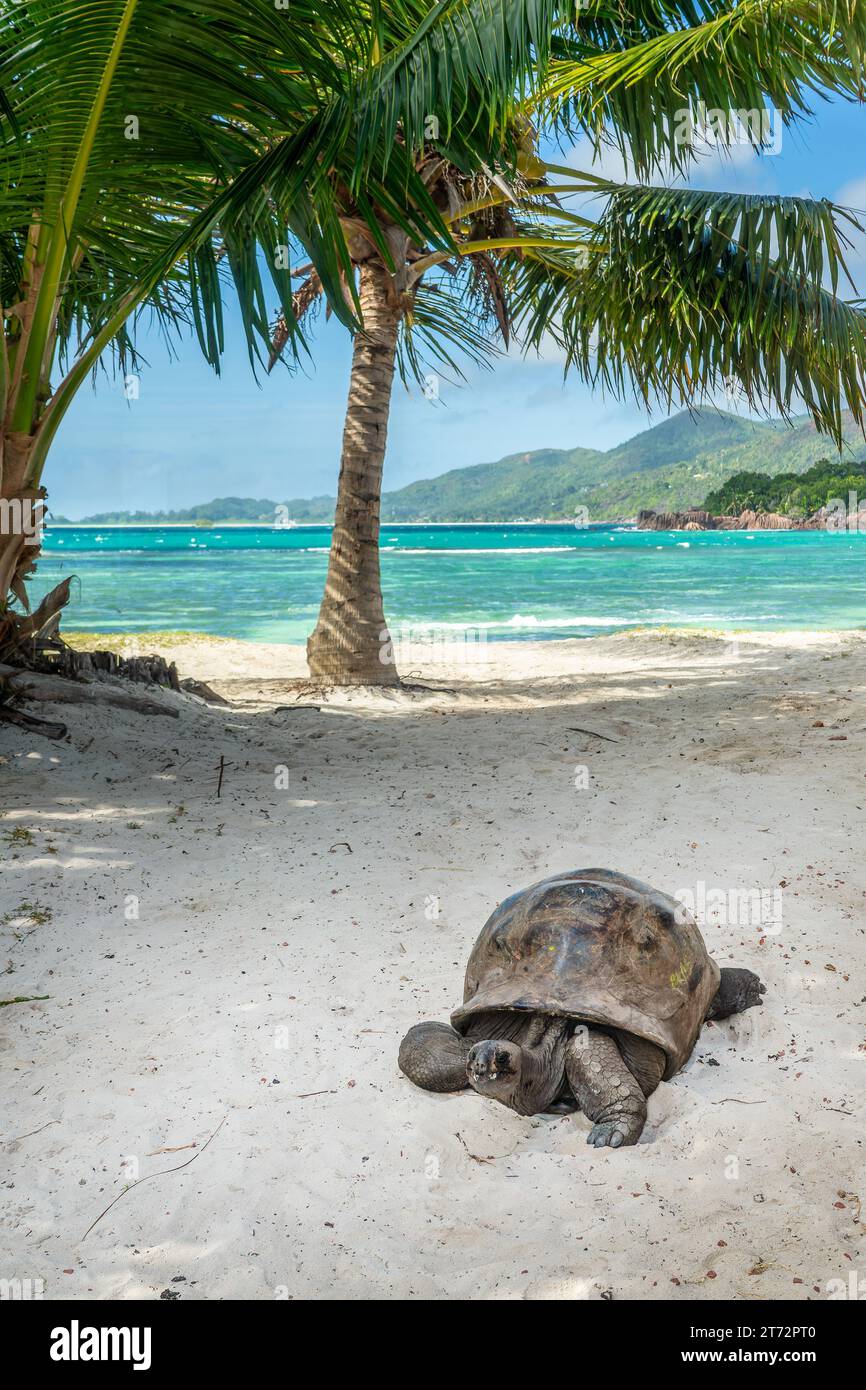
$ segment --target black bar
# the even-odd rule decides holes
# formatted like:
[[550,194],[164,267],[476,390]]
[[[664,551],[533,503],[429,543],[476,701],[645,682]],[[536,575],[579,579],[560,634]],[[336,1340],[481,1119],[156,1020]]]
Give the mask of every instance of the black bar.
[[[789,1302],[579,1301],[531,1306],[519,1300],[483,1299],[461,1310],[423,1308],[417,1318],[414,1302],[341,1302],[336,1286],[333,1297],[312,1310],[302,1293],[285,1301],[249,1302],[161,1301],[25,1301],[0,1304],[0,1318],[7,1313],[16,1351],[30,1371],[55,1376],[112,1374],[157,1375],[243,1372],[246,1377],[269,1364],[293,1376],[308,1355],[317,1355],[332,1375],[342,1356],[352,1358],[354,1375],[359,1372],[359,1360],[375,1357],[384,1337],[393,1354],[398,1341],[405,1346],[400,1358],[406,1378],[416,1355],[428,1384],[438,1366],[450,1379],[470,1340],[481,1365],[525,1350],[530,1373],[534,1347],[547,1374],[567,1374],[578,1379],[601,1359],[618,1381],[628,1372],[657,1379],[673,1371],[701,1377],[708,1367],[734,1372],[756,1370],[770,1376],[798,1366],[826,1375],[846,1369],[859,1334],[859,1318],[842,1297]],[[447,1332],[462,1329],[457,1341]],[[103,1359],[88,1359],[95,1350]]]

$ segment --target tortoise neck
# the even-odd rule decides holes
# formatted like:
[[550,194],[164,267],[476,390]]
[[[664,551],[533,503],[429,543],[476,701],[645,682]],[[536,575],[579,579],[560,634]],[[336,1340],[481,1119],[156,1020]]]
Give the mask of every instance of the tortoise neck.
[[565,1073],[565,1053],[569,1030],[569,1019],[537,1015],[531,1021],[521,1042],[521,1062],[520,1079],[515,1091],[512,1106],[519,1114],[530,1115],[544,1112],[557,1097],[562,1087]]

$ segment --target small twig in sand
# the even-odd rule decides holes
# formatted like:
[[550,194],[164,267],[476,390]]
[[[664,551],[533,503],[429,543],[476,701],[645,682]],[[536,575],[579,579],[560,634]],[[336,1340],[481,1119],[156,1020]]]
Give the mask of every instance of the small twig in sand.
[[52,1120],[35,1130],[13,1138],[4,1142],[11,1145],[11,1144],[28,1137],[31,1137],[41,1132],[46,1128],[54,1124],[60,1123],[60,1120]]
[[351,845],[347,842],[337,842],[330,846],[328,852],[330,853],[334,852],[337,848],[344,847],[347,849],[349,853],[353,853]]
[[81,1238],[82,1242],[110,1210],[124,1195],[151,1178],[162,1176],[178,1171],[193,1163],[215,1138],[225,1123],[228,1116],[225,1116],[221,1122],[202,1146],[192,1157],[176,1167],[148,1175],[125,1187],[99,1215],[85,1232]]
[[324,1090],[307,1093],[294,1094],[293,1098],[307,1098],[315,1096],[319,1096],[325,1094],[336,1094],[338,1090],[334,1089],[329,1090]]
[[838,1196],[843,1199],[851,1202],[854,1206],[852,1213],[853,1220],[855,1225],[860,1231],[861,1235],[866,1234],[866,1225],[863,1224],[860,1219],[862,1207],[860,1197],[855,1193],[844,1190],[838,1190]]
[[752,1105],[767,1103],[765,1099],[750,1100],[739,1098],[723,1098],[723,1099],[713,1102],[714,1105],[718,1105],[726,1103],[738,1103]]
[[[456,688],[452,687],[433,685],[422,681],[417,678],[421,676],[422,672],[407,672],[407,678],[402,681],[402,690],[410,692],[417,692],[421,693],[426,692],[456,694]],[[417,679],[414,680],[408,679],[413,677]]]
[[460,1132],[455,1132],[455,1135],[471,1159],[480,1164],[490,1164],[494,1162],[496,1157],[494,1155],[483,1157],[472,1152],[468,1147]]
[[27,996],[15,997],[10,999],[0,1000],[0,1007],[27,1002],[46,1000],[51,996],[45,996]]
[[198,1148],[196,1141],[182,1146],[164,1147],[147,1154],[146,1156],[155,1156],[183,1151]]
[[617,742],[622,741],[614,737],[607,735],[593,729],[576,726],[568,726],[568,731],[579,732],[608,741]]
[[225,766],[225,759],[223,753],[220,756],[218,784],[217,787],[217,797],[219,798],[221,794],[221,790]]

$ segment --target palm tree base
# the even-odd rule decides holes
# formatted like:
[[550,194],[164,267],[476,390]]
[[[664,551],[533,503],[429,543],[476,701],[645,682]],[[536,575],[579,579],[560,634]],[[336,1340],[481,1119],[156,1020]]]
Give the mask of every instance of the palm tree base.
[[333,633],[322,629],[321,621],[307,641],[307,658],[311,679],[319,686],[371,686],[398,687],[401,683],[391,652],[391,641],[386,629],[377,624],[373,632],[366,623],[359,622],[344,627],[345,635],[341,641]]

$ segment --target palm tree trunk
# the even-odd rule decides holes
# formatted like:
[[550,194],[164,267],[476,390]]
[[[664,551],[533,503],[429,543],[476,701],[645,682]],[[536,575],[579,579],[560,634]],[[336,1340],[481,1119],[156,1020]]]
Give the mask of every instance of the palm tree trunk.
[[380,578],[379,541],[381,487],[400,312],[384,266],[368,263],[361,266],[359,291],[364,326],[354,339],[350,388],[344,428],[336,510],[325,589],[317,624],[307,643],[308,662],[312,678],[335,685],[393,685],[399,682],[384,617]]
[[6,608],[8,593],[11,588],[20,602],[25,602],[24,580],[34,569],[40,546],[41,529],[38,524],[44,491],[40,486],[29,486],[26,481],[27,468],[34,442],[34,437],[7,431],[0,440],[0,611]]

